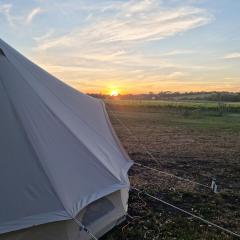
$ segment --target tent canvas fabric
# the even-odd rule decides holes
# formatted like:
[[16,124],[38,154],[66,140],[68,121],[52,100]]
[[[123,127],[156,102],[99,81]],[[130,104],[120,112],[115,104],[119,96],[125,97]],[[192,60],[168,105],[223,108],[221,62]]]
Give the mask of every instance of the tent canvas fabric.
[[115,134],[107,115],[105,105],[99,100],[79,92],[65,84],[30,61],[0,39],[0,184],[0,239],[2,234],[50,223],[69,220],[81,215],[82,211],[101,199],[116,199],[111,202],[116,207],[117,198],[121,199],[121,204],[117,204],[122,209],[108,226],[101,226],[105,231],[127,211],[127,202],[129,185],[128,172],[132,162],[124,150]]

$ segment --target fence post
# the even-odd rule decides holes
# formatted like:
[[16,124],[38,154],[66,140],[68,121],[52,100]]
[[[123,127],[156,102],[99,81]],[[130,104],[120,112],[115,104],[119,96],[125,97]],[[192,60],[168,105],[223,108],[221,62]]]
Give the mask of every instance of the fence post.
[[218,188],[217,190],[218,187],[216,183],[216,178],[214,177],[213,176],[211,185],[211,189],[214,193],[218,193]]

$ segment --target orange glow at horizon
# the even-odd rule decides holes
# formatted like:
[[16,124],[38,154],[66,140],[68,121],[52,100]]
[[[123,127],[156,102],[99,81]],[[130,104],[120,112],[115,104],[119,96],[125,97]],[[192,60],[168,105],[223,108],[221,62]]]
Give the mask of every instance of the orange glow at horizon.
[[109,95],[114,97],[119,95],[119,91],[117,89],[113,89],[111,90]]
[[[119,76],[119,79],[112,80],[112,76],[105,73],[106,72],[96,75],[95,72],[82,73],[82,71],[72,72],[72,68],[69,72],[64,68],[60,67],[56,69],[50,66],[42,65],[40,61],[39,65],[64,82],[74,88],[81,92],[86,93],[104,94],[105,95],[113,96],[129,94],[142,94],[151,92],[158,93],[164,91],[177,92],[197,92],[204,91],[208,92],[215,91],[219,91],[240,92],[240,83],[239,85],[240,78],[233,78],[229,80],[223,75],[223,77],[216,75],[211,76],[211,81],[208,82],[200,80],[190,81],[186,76],[186,81],[182,80],[176,79],[167,80],[162,77],[152,79],[151,77],[146,77],[145,81],[141,80],[143,81],[131,80],[134,79],[127,76],[121,76],[122,72],[118,72]],[[81,80],[86,79],[88,80]]]

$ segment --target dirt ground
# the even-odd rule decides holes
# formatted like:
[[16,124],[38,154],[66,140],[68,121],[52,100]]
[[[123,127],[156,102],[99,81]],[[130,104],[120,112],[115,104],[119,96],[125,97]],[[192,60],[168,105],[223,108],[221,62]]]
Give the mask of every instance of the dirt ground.
[[[124,147],[135,162],[202,183],[209,186],[213,177],[217,179],[219,193],[215,194],[206,188],[171,177],[134,165],[129,173],[131,185],[184,209],[240,234],[240,123],[240,116],[217,116],[206,113],[187,116],[181,112],[167,109],[136,108],[132,107],[128,108],[114,105],[114,101],[107,106],[111,121]],[[212,239],[239,239],[192,218],[169,207],[136,192],[131,191],[129,202],[129,218],[102,239],[108,240],[139,239]],[[123,125],[129,127],[131,134]]]

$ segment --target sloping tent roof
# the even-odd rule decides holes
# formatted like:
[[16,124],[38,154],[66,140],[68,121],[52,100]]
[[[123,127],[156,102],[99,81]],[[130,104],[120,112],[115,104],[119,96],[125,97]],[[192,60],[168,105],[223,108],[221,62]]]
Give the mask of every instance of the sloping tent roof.
[[132,163],[120,145],[113,131],[105,110],[104,104],[100,101],[84,94],[78,92],[57,79],[27,59],[0,39],[0,169],[0,234],[44,223],[74,218],[82,208],[95,200],[115,191],[129,186],[127,173]]

